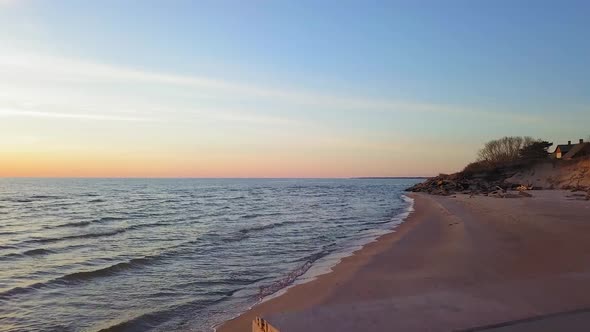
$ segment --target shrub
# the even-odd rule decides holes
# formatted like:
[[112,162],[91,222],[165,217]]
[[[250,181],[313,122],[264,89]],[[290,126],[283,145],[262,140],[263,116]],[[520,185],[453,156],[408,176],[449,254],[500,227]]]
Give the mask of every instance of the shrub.
[[469,164],[463,169],[463,173],[467,175],[471,175],[479,173],[487,172],[488,171],[492,168],[490,164],[484,161],[477,161]]
[[524,161],[533,161],[546,159],[550,156],[548,151],[549,147],[553,145],[553,144],[546,141],[536,141],[522,148],[519,153],[519,158]]
[[513,137],[505,137],[487,142],[478,154],[478,162],[486,163],[492,167],[511,163],[519,160],[521,150],[526,147],[538,141],[530,137],[511,136]]

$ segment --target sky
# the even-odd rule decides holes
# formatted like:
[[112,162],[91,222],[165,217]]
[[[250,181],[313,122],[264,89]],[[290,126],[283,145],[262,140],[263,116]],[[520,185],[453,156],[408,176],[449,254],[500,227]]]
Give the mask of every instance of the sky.
[[527,135],[558,143],[590,137],[590,1],[252,1],[103,0],[99,1],[25,0],[0,0],[0,176],[65,177],[303,177],[426,176],[457,171],[474,159],[483,142],[504,136]]

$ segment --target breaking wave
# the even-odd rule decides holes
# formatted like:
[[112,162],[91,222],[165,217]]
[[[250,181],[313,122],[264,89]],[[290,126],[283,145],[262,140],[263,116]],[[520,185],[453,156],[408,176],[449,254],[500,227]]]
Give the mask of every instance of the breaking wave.
[[273,294],[289,286],[294,283],[296,279],[306,273],[312,266],[314,262],[330,253],[327,251],[321,251],[306,258],[305,262],[289,273],[282,278],[268,285],[263,286],[259,287],[258,298],[260,300]]

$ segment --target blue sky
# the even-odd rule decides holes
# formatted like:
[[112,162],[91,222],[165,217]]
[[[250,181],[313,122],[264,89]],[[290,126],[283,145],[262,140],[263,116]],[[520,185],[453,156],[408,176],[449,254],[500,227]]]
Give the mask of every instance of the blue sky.
[[[98,156],[117,162],[137,166],[165,156],[171,161],[145,173],[131,166],[123,171],[114,166],[108,175],[169,176],[309,176],[418,175],[455,170],[474,158],[479,145],[489,139],[506,135],[528,135],[555,141],[574,140],[590,135],[590,79],[589,2],[579,1],[385,1],[64,1],[0,0],[0,32],[4,93],[0,93],[0,120],[14,128],[1,134],[10,145],[10,158],[32,160],[35,154],[84,155],[87,161]],[[101,175],[100,170],[81,165],[74,174]],[[182,161],[187,154],[210,157]],[[229,167],[249,159],[241,169]],[[66,161],[54,165],[67,171]],[[109,138],[95,133],[113,131]]]

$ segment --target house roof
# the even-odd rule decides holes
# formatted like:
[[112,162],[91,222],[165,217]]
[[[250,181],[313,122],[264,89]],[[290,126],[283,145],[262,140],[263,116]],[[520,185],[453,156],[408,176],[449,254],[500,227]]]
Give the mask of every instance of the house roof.
[[562,158],[565,159],[569,159],[574,157],[579,153],[582,151],[590,151],[590,143],[579,143],[581,144],[576,144],[572,146],[569,150]]
[[554,152],[557,152],[558,148],[561,152],[563,156],[564,155],[569,152],[569,150],[573,148],[576,145],[568,144],[564,144],[560,145],[557,145],[557,146]]

